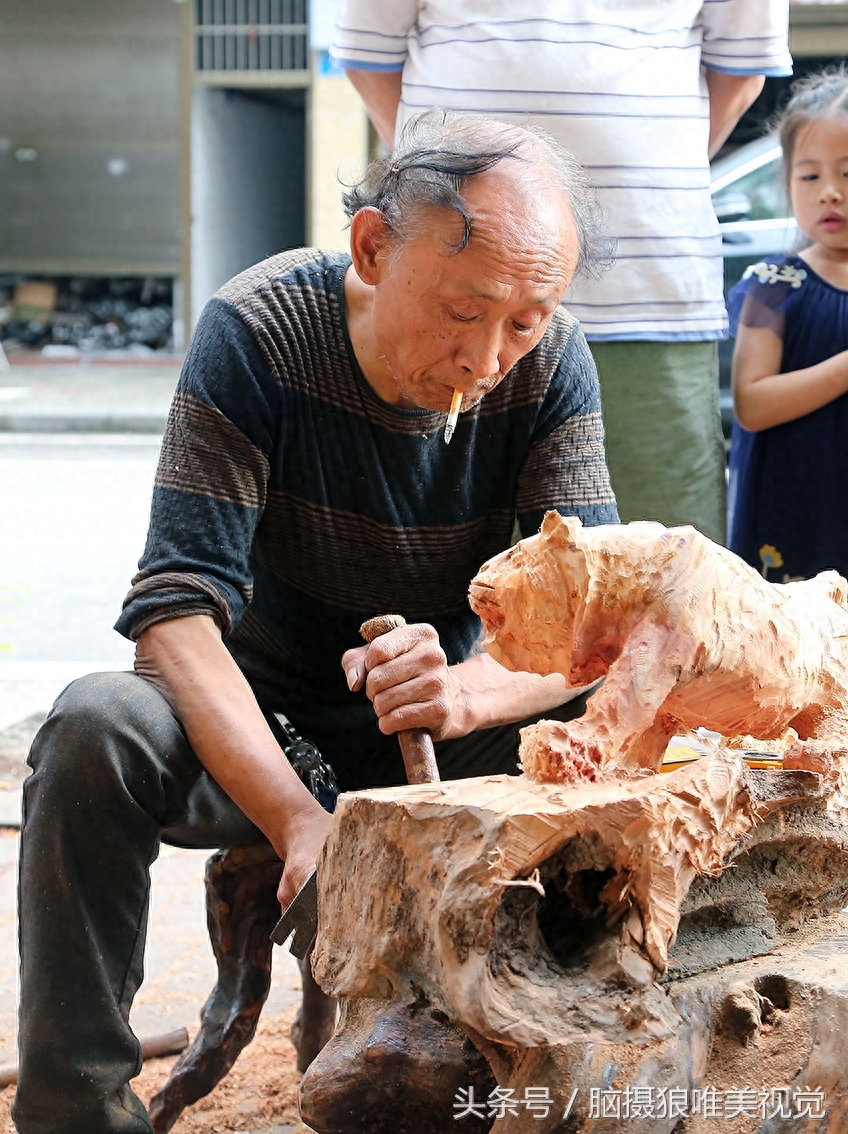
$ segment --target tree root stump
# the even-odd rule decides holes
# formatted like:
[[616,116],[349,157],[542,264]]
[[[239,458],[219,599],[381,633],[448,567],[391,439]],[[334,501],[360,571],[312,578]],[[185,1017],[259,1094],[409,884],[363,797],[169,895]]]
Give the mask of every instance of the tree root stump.
[[[750,1108],[755,1071],[760,1117],[740,1113],[741,1129],[770,1134],[793,1130],[833,1134],[843,1105],[848,1026],[848,931],[838,911],[848,903],[848,831],[841,799],[816,772],[752,770],[738,755],[717,753],[672,773],[573,788],[506,776],[360,792],[342,796],[319,865],[319,932],[313,957],[315,977],[328,994],[351,998],[331,1044],[303,1084],[304,1121],[320,1134],[360,1129],[371,1134],[396,1132],[397,1083],[362,1050],[379,1027],[362,1005],[393,999],[403,1009],[426,1001],[465,1031],[493,1070],[497,1092],[446,1076],[434,1083],[430,1107],[451,1118],[440,1129],[453,1129],[458,1105],[471,1096],[484,1107],[469,1114],[503,1134],[601,1132],[652,1134],[711,1131],[716,1119],[689,1112],[697,1091]],[[768,1113],[768,1091],[804,1092],[817,1091],[807,1126]],[[812,976],[804,966],[830,948],[836,949],[834,980],[827,984],[821,960]],[[405,1113],[407,1134],[429,1132],[430,1112]],[[646,1112],[649,1093],[656,1113],[660,1087],[677,1108],[671,1117]],[[821,929],[817,940],[796,954],[785,942],[808,935],[812,923]],[[545,1088],[551,1094],[550,1114],[526,1106]],[[367,1099],[370,1119],[362,1126],[345,1125]],[[626,1098],[635,1116],[626,1122],[620,1108]],[[322,1090],[334,1097],[327,1110],[320,1105]]]
[[149,1111],[155,1134],[167,1134],[185,1107],[208,1094],[230,1069],[240,1052],[252,1039],[270,987],[272,942],[269,937],[280,915],[276,894],[282,866],[269,842],[258,842],[211,855],[206,864],[205,881],[208,930],[218,969],[218,980],[202,1011],[200,1028],[193,1042],[176,1063],[167,1082],[151,1101]]
[[492,1120],[473,1116],[455,1121],[453,1103],[456,1092],[470,1085],[476,1095],[486,1096],[497,1086],[486,1061],[461,1029],[428,1004],[391,1004],[381,1000],[357,999],[343,1001],[337,1032],[308,1070],[301,1083],[298,1096],[301,1115],[305,1123],[318,1134],[377,1134],[391,1130],[393,1134],[442,1134],[449,1129],[461,1134],[486,1134]]
[[514,1099],[521,1100],[535,1088],[548,1088],[552,1105],[547,1118],[521,1104],[493,1124],[499,1134],[630,1134],[713,1134],[721,1129],[739,1134],[832,1134],[848,1130],[848,917],[841,913],[812,923],[771,955],[665,983],[664,987],[681,1020],[673,1035],[647,1045],[581,1043],[528,1049],[492,1044],[478,1037],[501,1086],[512,1090]]

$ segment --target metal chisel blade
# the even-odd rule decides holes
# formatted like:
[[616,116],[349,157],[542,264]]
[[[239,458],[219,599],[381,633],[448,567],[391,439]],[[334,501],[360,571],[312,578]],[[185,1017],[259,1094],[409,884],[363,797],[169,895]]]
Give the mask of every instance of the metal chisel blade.
[[291,953],[300,960],[304,959],[317,933],[318,916],[317,874],[313,871],[296,895],[271,933],[271,938],[276,944],[284,945],[292,933],[295,933],[290,948]]

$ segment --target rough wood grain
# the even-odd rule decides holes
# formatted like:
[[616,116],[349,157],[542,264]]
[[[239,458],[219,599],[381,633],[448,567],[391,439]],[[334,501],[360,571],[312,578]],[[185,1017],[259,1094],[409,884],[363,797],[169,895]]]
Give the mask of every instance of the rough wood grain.
[[744,733],[770,740],[792,727],[800,738],[787,754],[785,766],[825,772],[836,781],[848,734],[845,711],[848,700],[848,616],[845,579],[831,570],[803,583],[771,584],[737,557],[691,528],[666,529],[657,523],[636,523],[583,528],[578,520],[547,513],[540,532],[486,563],[472,583],[469,600],[487,628],[486,649],[508,668],[543,673],[561,672],[572,686],[606,676],[581,719],[571,722],[544,722],[523,731],[521,751],[522,767],[533,778],[554,782],[591,782],[614,770],[657,769],[673,734],[702,726],[729,736]]
[[343,1001],[336,1034],[313,1063],[301,1082],[298,1095],[301,1118],[319,1134],[441,1134],[450,1129],[459,1134],[485,1134],[491,1123],[472,1116],[456,1121],[452,1105],[457,1091],[471,1086],[477,1097],[486,1097],[497,1084],[486,1061],[464,1032],[441,1012],[421,1003],[402,1004],[361,998]]
[[[831,859],[834,868],[813,879],[762,863],[763,872],[787,890],[777,917],[786,922],[786,907],[796,899],[821,912],[840,907],[848,892],[848,836],[841,816],[831,812],[818,775],[804,772],[782,784],[782,799],[768,782],[769,773],[753,773],[738,756],[715,755],[671,774],[574,789],[505,776],[356,793],[343,797],[319,864],[320,928],[312,965],[321,987],[335,995],[429,1000],[483,1037],[524,1046],[571,1043],[578,1039],[606,1042],[636,1041],[668,1034],[678,1021],[654,977],[665,969],[691,883],[720,875],[731,853],[738,858],[746,846],[771,845],[790,820],[805,830],[797,844]],[[690,930],[698,924],[697,910],[712,906],[725,924],[744,925],[759,902],[759,928],[741,955],[774,943],[774,913],[763,912],[778,899],[752,888],[748,896],[714,888],[712,895],[690,899]],[[699,949],[690,932],[689,951]]]
[[[738,756],[718,755],[669,775],[575,789],[501,777],[345,795],[319,868],[321,919],[315,957],[316,975],[326,990],[347,995],[394,997],[421,1006],[424,1000],[458,1021],[487,1060],[500,1087],[521,1099],[528,1088],[548,1087],[561,1106],[544,1120],[522,1108],[499,1118],[494,1128],[507,1134],[619,1133],[621,1121],[591,1115],[591,1091],[645,1089],[733,1091],[822,1088],[827,1108],[804,1128],[816,1134],[842,1129],[848,1085],[848,919],[836,913],[848,902],[848,828],[820,774],[750,770]],[[337,1115],[368,1100],[369,1134],[394,1132],[395,1100],[389,1086],[404,1075],[371,1074],[364,1037],[343,1020],[334,1038],[336,1065],[313,1065],[322,1085],[309,1084],[309,1104],[333,1096],[333,1112],[314,1107],[306,1118],[320,1134],[341,1134]],[[647,929],[671,915],[677,926],[662,977],[647,953]],[[713,1127],[695,1114],[682,1124],[656,1115],[633,1127],[642,1134],[708,1134]],[[383,1034],[387,1004],[366,1000],[369,1034]],[[435,1085],[432,1103],[446,1111],[456,1098],[454,1078]],[[774,1134],[799,1127],[751,1120],[733,1130]],[[407,1077],[417,1083],[422,1045],[411,1040]],[[629,874],[626,899],[611,908],[609,896],[622,896],[615,865]],[[561,1117],[572,1091],[579,1093],[567,1122]],[[411,1111],[403,1129],[419,1134]],[[678,841],[681,825],[688,831],[685,852]]]
[[[809,1134],[845,1129],[848,1049],[848,931],[837,913],[848,900],[848,806],[845,793],[848,624],[845,581],[832,571],[804,584],[774,585],[695,531],[641,523],[583,530],[578,522],[549,514],[540,533],[484,566],[471,588],[472,604],[485,622],[489,652],[512,668],[564,675],[571,686],[606,678],[580,720],[534,725],[521,738],[524,774],[343,795],[319,864],[319,930],[313,962],[318,983],[332,994],[432,1005],[462,1026],[511,1097],[546,1086],[560,1105],[543,1117],[520,1106],[495,1116],[501,1134],[614,1134],[629,1116],[592,1114],[592,1090],[744,1090],[753,1080],[760,1089],[823,1088],[826,1107],[803,1124]],[[702,726],[743,740],[668,774],[655,775],[671,735]],[[626,1126],[637,1134],[708,1134],[710,1116],[643,1114]],[[761,743],[788,749],[782,769],[753,770],[738,750]],[[363,1067],[358,1030],[343,1020],[333,1042],[355,1067]],[[763,1113],[733,1129],[768,1134],[798,1129],[798,1118],[776,1119]],[[763,958],[810,933],[819,925],[818,941],[791,962]],[[372,1082],[373,1134],[392,1131],[391,1105],[381,1107]],[[839,980],[831,982],[816,959],[832,948],[838,951]],[[348,1078],[348,1098],[363,1090]]]
[[[848,1128],[848,917],[838,914],[810,923],[774,954],[665,984],[681,1022],[670,1036],[647,1045],[575,1043],[571,1045],[528,1048],[494,1044],[476,1037],[500,1083],[521,1100],[527,1088],[547,1087],[555,1104],[545,1118],[520,1106],[492,1125],[499,1134],[642,1134],[712,1134],[723,1129],[738,1134],[835,1134]],[[791,1112],[801,1111],[813,1091],[811,1114],[781,1118],[771,1113],[785,1106]],[[712,1093],[714,1112],[703,1113],[704,1092]],[[569,1120],[563,1120],[564,1110],[575,1092]],[[742,1099],[748,1100],[730,1123],[729,1119]]]

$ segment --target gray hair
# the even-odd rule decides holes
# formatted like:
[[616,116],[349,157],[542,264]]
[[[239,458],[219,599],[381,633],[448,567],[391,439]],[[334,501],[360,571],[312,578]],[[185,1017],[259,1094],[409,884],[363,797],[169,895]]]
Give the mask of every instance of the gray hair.
[[554,176],[567,196],[574,217],[579,247],[577,274],[596,277],[611,264],[615,243],[604,233],[602,212],[589,177],[573,155],[541,129],[504,124],[475,114],[458,114],[431,108],[407,122],[393,154],[372,162],[362,179],[343,194],[342,201],[349,220],[362,208],[373,207],[382,213],[392,234],[401,242],[411,238],[417,214],[426,207],[443,207],[455,211],[463,221],[463,236],[454,248],[458,253],[469,241],[472,223],[463,199],[463,189],[468,179],[486,171],[505,160],[542,164]]

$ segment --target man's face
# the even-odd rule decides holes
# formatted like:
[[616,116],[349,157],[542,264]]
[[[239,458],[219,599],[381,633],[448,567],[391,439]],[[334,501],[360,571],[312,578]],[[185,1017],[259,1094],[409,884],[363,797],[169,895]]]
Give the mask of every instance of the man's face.
[[531,193],[521,181],[496,169],[472,179],[464,198],[472,221],[472,237],[460,252],[453,251],[462,234],[462,221],[447,209],[433,209],[421,218],[420,233],[404,242],[390,245],[381,260],[372,309],[372,328],[381,365],[385,367],[379,390],[389,402],[447,412],[455,388],[463,392],[462,409],[468,409],[501,381],[512,366],[538,344],[575,271],[579,244],[565,193],[539,190]]

